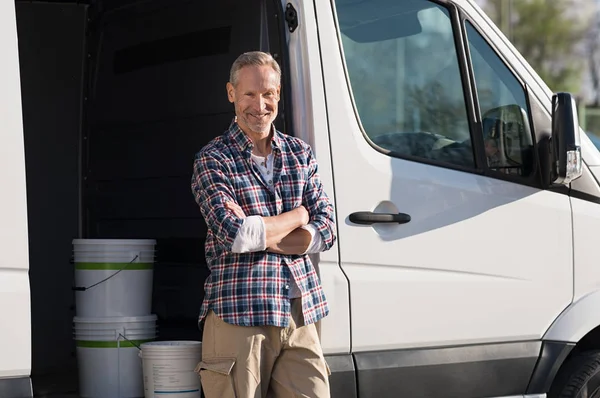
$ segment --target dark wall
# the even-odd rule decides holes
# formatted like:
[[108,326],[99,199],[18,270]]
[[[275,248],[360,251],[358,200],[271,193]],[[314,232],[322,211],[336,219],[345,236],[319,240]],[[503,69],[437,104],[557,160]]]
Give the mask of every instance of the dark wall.
[[266,32],[268,23],[274,35],[271,51],[278,53],[276,13],[272,3],[267,10],[267,2],[230,0],[212,1],[154,1],[126,7],[103,14],[95,23],[90,36],[91,80],[87,116],[84,199],[86,237],[109,238],[156,238],[158,252],[153,293],[153,312],[158,315],[161,338],[201,338],[196,322],[203,295],[204,282],[209,273],[204,256],[204,243],[207,229],[191,193],[190,183],[194,154],[213,138],[223,133],[233,118],[233,106],[228,102],[225,89],[231,64],[244,51],[261,49],[261,32]]
[[33,375],[62,369],[73,365],[72,323],[74,298],[72,290],[73,270],[71,263],[71,240],[78,236],[79,210],[79,183],[78,152],[80,132],[80,109],[82,90],[82,61],[84,57],[84,36],[86,20],[86,7],[73,4],[18,3],[16,5],[19,43],[28,200],[28,216],[32,313]]

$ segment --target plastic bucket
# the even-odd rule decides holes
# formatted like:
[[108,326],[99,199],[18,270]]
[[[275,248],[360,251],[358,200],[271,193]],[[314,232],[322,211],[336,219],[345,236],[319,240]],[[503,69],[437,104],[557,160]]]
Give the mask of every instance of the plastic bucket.
[[136,252],[131,251],[122,253],[114,252],[105,252],[101,253],[83,252],[74,252],[73,256],[75,263],[81,263],[90,262],[99,263],[108,262],[131,263],[153,263],[155,259],[155,255],[154,252],[146,252],[138,251]]
[[153,273],[153,263],[124,263],[113,261],[103,263],[84,262],[75,264],[75,283],[77,289],[86,289],[82,291],[76,290],[75,295],[77,316],[85,317],[143,316],[151,313]]
[[201,398],[200,378],[194,370],[201,360],[202,354],[201,342],[193,341],[166,341],[164,342],[152,342],[142,344],[139,355],[142,359],[145,398],[155,398],[155,396],[166,396],[174,398]]
[[75,268],[75,284],[76,316],[81,317],[107,317],[142,316],[150,314],[152,299],[153,269],[155,254],[154,247],[156,240],[137,240],[73,239]]
[[144,396],[143,371],[138,347],[156,338],[156,315],[141,317],[107,318],[74,318],[74,337],[76,345],[79,379],[79,395],[83,398],[138,398]]
[[115,249],[124,250],[148,250],[153,251],[157,240],[151,239],[73,239],[72,243],[75,249],[86,250],[86,249],[93,250],[111,250]]

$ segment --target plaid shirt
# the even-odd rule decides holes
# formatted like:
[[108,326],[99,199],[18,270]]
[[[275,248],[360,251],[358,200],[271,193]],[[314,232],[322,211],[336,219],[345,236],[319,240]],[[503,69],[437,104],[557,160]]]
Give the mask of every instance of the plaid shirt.
[[285,327],[289,325],[290,305],[289,291],[293,276],[302,294],[302,304],[305,323],[310,324],[326,316],[329,311],[327,302],[318,277],[308,255],[283,255],[262,251],[250,253],[232,253],[232,246],[243,221],[224,207],[225,201],[235,201],[243,210],[245,215],[276,216],[302,205],[309,211],[311,225],[316,226],[328,251],[335,241],[333,213],[333,207],[321,184],[316,162],[309,145],[299,139],[280,133],[273,128],[272,150],[274,157],[272,184],[264,180],[251,158],[253,143],[239,127],[234,120],[227,131],[210,142],[196,155],[191,187],[196,201],[207,224],[206,255],[208,266],[211,272],[205,283],[205,297],[201,307],[199,321],[203,320],[210,308],[227,323],[246,326],[257,326],[268,325]]

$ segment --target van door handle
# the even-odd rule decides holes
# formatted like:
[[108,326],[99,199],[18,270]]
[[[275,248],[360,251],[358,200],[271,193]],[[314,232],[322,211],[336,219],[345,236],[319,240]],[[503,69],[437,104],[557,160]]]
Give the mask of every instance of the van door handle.
[[349,220],[356,224],[366,225],[370,225],[376,223],[394,223],[403,224],[407,223],[411,221],[410,215],[403,213],[379,213],[364,211],[360,212],[355,212],[349,215]]

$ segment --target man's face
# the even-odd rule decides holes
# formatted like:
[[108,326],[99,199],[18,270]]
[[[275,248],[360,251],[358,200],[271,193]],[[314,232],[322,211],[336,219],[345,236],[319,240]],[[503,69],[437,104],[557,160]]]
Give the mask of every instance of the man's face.
[[230,83],[227,83],[227,89],[229,101],[234,104],[238,124],[243,131],[247,133],[251,132],[262,135],[268,135],[272,124],[277,115],[280,87],[277,73],[269,66],[246,66],[239,70],[237,74],[237,83],[235,87]]

